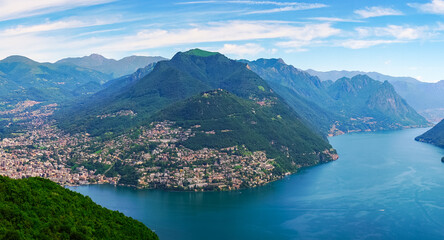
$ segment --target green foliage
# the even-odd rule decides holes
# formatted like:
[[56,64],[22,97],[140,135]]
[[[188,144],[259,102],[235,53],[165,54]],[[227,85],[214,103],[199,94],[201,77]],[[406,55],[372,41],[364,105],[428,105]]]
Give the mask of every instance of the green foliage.
[[101,174],[106,173],[104,172],[110,168],[110,165],[104,164],[99,162],[87,161],[86,161],[80,164],[80,165],[85,167],[86,169],[91,170],[96,170],[95,174]]
[[216,55],[220,53],[215,52],[203,51],[205,50],[197,49],[193,49],[191,50],[190,50],[186,52],[185,53],[185,54],[190,55],[192,55],[202,57],[206,57]]
[[137,186],[140,175],[135,168],[136,167],[126,164],[125,164],[121,161],[117,161],[108,172],[106,172],[105,176],[109,177],[113,177],[117,176],[118,173],[121,177],[118,183],[120,184],[132,186]]
[[0,239],[158,239],[157,235],[150,230],[140,222],[125,216],[121,213],[116,211],[112,211],[95,204],[90,198],[64,188],[48,180],[39,178],[33,178],[18,180],[14,180],[0,176]]

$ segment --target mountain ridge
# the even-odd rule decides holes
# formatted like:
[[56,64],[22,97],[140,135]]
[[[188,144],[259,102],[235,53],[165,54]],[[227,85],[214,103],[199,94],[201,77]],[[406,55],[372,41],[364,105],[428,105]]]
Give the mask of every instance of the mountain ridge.
[[118,60],[105,58],[104,56],[95,53],[88,56],[80,57],[65,58],[57,61],[56,64],[70,64],[78,66],[92,69],[110,75],[115,78],[121,77],[127,75],[134,73],[137,69],[142,68],[152,63],[165,60],[167,59],[159,56],[138,56],[134,55],[122,58]]

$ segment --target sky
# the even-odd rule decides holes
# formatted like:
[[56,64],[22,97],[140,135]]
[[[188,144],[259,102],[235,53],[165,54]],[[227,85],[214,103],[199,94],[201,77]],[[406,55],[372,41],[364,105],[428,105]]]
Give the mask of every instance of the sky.
[[436,82],[444,79],[444,0],[409,0],[405,1],[359,0],[348,1],[344,0],[267,1],[233,0],[197,1],[117,0],[0,0],[0,59],[13,55],[22,55],[41,62],[53,62],[66,57],[77,57],[97,53],[109,58],[119,59],[131,55],[172,57],[176,52],[196,48],[220,52],[233,59],[283,58],[286,63],[301,69],[314,69],[319,71],[344,70],[374,71],[393,76],[410,76],[426,82]]

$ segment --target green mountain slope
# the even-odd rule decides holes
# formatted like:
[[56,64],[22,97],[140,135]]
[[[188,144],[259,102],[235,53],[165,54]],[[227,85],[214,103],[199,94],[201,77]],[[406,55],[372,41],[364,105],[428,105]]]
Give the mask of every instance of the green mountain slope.
[[331,105],[333,101],[329,95],[325,87],[318,78],[310,75],[305,72],[285,63],[282,59],[259,59],[255,61],[247,62],[249,67],[266,81],[274,91],[282,97],[304,120],[313,129],[319,132],[323,135],[326,135],[335,121],[341,119],[341,117],[325,108],[325,104]]
[[[199,125],[202,132],[184,142],[184,146],[194,150],[205,148],[213,148],[220,149],[243,144],[249,151],[265,151],[268,157],[276,160],[280,173],[294,171],[301,166],[309,166],[332,160],[331,154],[335,153],[327,142],[307,128],[300,120],[293,110],[286,105],[281,103],[277,99],[267,105],[261,105],[252,101],[240,98],[224,90],[213,90],[174,104],[159,112],[155,117],[155,121],[174,121],[178,125],[184,128],[188,128],[195,125]],[[210,131],[216,134],[204,134]]]
[[0,176],[0,239],[158,239],[157,235],[140,222],[125,216],[121,213],[109,210],[96,204],[89,198],[64,188],[48,180],[37,178],[31,178],[19,180],[13,180],[6,177]]
[[0,101],[15,102],[27,100],[60,102],[73,99],[73,98],[91,94],[101,89],[101,85],[112,78],[108,75],[92,70],[80,67],[69,65],[45,63],[39,63],[27,58],[19,56],[12,56],[0,61]]
[[166,60],[165,58],[156,56],[157,57],[135,56],[130,56],[119,60],[109,59],[97,54],[91,54],[90,56],[86,56],[77,58],[67,58],[59,60],[57,63],[62,64],[71,64],[73,65],[91,69],[104,73],[113,77],[114,78],[118,78],[130,74],[134,73],[137,69],[142,68],[148,65],[159,61]]
[[415,140],[428,143],[444,148],[444,120],[443,120],[431,129],[425,133],[420,136],[418,136]]
[[[100,100],[100,104],[91,103],[84,107],[80,106],[71,112],[57,115],[61,127],[70,131],[86,131],[94,135],[100,135],[106,132],[117,132],[145,123],[152,114],[170,104],[202,92],[220,88],[225,89],[240,97],[257,101],[266,101],[272,98],[277,98],[265,81],[247,68],[246,64],[231,60],[218,53],[209,53],[203,54],[201,50],[193,50],[184,53],[179,52],[169,61],[158,62],[152,71],[145,77],[124,89],[118,94],[111,96],[105,96]],[[117,113],[130,110],[135,114],[121,116]],[[116,116],[111,118],[103,118],[97,117],[109,114]]]

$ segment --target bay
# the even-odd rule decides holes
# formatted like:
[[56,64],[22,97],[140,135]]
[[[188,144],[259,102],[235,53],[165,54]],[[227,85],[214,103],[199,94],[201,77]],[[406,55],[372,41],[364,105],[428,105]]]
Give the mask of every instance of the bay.
[[407,130],[349,134],[330,138],[329,141],[338,152],[340,157],[337,161],[305,169],[294,175],[258,188],[229,192],[170,192],[158,190],[141,190],[125,187],[117,187],[109,185],[95,185],[72,187],[70,189],[90,197],[97,203],[109,209],[116,210],[141,221],[157,233],[161,239],[171,240],[180,239],[444,239],[444,165],[441,161],[444,149],[413,140],[428,129],[409,129]]

